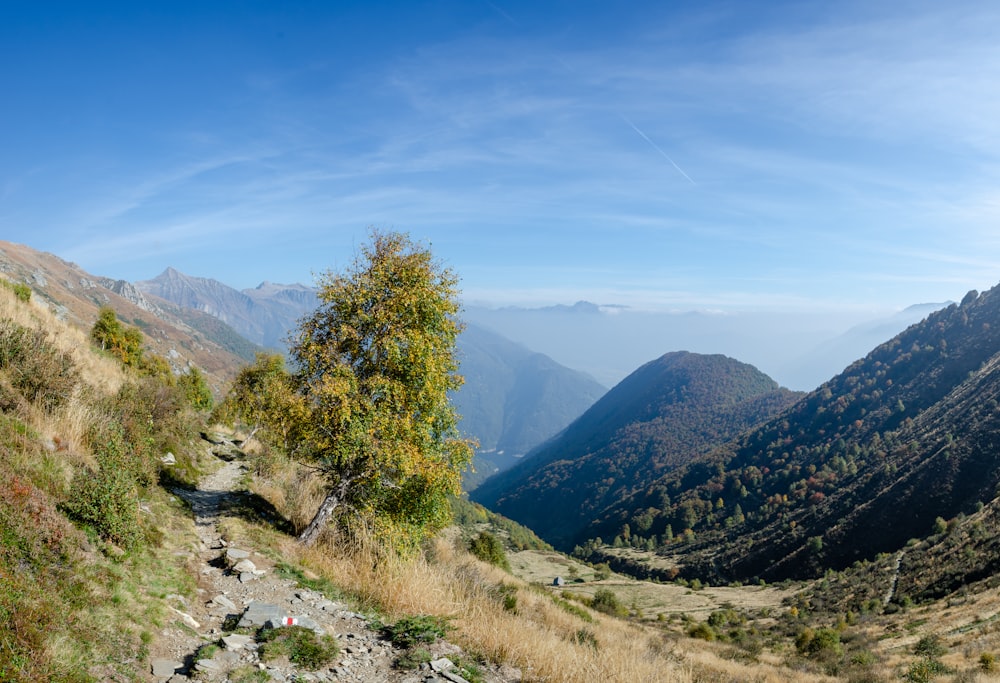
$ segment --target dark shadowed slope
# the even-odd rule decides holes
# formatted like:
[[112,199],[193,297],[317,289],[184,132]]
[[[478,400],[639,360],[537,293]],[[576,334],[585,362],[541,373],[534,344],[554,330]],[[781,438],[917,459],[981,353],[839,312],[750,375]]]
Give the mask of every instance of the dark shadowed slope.
[[[689,543],[669,545],[690,575],[730,578],[810,576],[905,547],[909,540],[925,538],[934,533],[937,517],[946,520],[977,511],[982,504],[993,505],[1000,479],[1000,289],[995,288],[981,295],[971,291],[960,304],[940,310],[881,346],[812,393],[785,414],[743,437],[739,442],[714,454],[709,466],[691,465],[657,483],[670,501],[655,512],[649,532],[662,535],[668,523],[675,533],[689,527],[694,534]],[[982,573],[997,554],[981,554],[972,547],[957,554],[949,572],[951,583]]]
[[473,496],[477,501],[532,528],[548,541],[565,547],[604,510],[672,470],[694,460],[791,404],[796,396],[753,367],[720,355],[708,356],[679,351],[665,355],[633,372],[555,439],[532,452],[519,466],[486,482]]
[[453,398],[461,418],[460,428],[464,434],[477,439],[479,444],[474,472],[467,475],[464,480],[467,490],[473,489],[486,477],[511,466],[528,451],[559,432],[594,403],[606,390],[586,374],[562,366],[543,354],[536,353],[482,327],[469,324],[458,339],[458,352],[465,383]]

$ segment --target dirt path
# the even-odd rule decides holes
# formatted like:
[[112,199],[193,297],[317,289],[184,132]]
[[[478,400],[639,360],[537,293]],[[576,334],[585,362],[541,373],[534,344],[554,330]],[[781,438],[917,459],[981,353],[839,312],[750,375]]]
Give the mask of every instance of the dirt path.
[[[243,473],[243,464],[235,459],[201,481],[198,489],[174,492],[191,504],[198,541],[196,556],[198,579],[197,597],[190,602],[179,596],[167,596],[177,616],[154,644],[148,680],[175,683],[193,680],[220,681],[387,681],[410,683],[429,681],[465,681],[443,660],[450,654],[454,660],[461,652],[455,645],[439,642],[430,648],[435,660],[415,669],[401,670],[393,666],[403,652],[370,628],[365,617],[317,592],[298,587],[294,580],[278,578],[271,561],[250,547],[229,547],[219,533],[219,523]],[[300,625],[335,637],[341,651],[336,659],[318,670],[301,670],[285,658],[262,662],[254,634],[266,621],[283,622],[291,617]],[[484,681],[495,683],[503,680],[485,670]],[[244,626],[235,638],[230,635],[237,620]]]

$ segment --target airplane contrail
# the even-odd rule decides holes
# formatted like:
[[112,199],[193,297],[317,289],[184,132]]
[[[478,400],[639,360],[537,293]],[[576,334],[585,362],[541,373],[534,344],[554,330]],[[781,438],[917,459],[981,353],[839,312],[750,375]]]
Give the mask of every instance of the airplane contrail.
[[685,178],[693,185],[697,185],[689,175],[663,150],[640,129],[626,117],[620,114],[620,117],[639,135],[645,140],[661,155]]
[[487,4],[514,26],[518,25],[511,15],[495,4],[489,0],[485,0],[486,4]]

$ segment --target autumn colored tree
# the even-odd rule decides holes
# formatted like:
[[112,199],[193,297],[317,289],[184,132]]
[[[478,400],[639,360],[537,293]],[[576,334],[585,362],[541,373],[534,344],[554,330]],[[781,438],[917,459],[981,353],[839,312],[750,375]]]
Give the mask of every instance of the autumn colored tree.
[[142,359],[142,345],[143,337],[141,332],[138,328],[122,324],[114,310],[109,306],[103,306],[99,309],[98,318],[91,330],[91,338],[104,350],[109,352],[127,366],[137,367]]
[[297,393],[294,377],[286,370],[284,359],[280,354],[258,353],[254,363],[243,368],[237,376],[221,408],[221,414],[227,418],[236,417],[251,429],[245,440],[249,441],[260,432],[264,440],[291,454],[303,426],[309,421],[309,411],[304,398]]
[[302,323],[290,350],[296,363],[300,389],[312,410],[305,437],[311,457],[328,479],[328,492],[315,516],[299,539],[311,545],[333,516],[357,514],[374,523],[399,546],[408,545],[445,526],[451,517],[448,495],[460,492],[460,474],[472,458],[471,444],[457,436],[457,417],[447,393],[461,386],[454,346],[459,331],[456,275],[434,260],[429,250],[403,234],[372,231],[370,244],[364,246],[352,265],[340,273],[328,272],[320,277],[319,308]]

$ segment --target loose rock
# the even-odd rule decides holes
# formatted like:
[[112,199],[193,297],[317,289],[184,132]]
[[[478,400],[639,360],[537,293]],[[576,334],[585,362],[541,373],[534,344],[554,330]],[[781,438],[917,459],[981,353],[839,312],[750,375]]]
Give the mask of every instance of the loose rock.
[[183,668],[183,663],[172,660],[160,658],[152,660],[151,665],[151,672],[154,677],[165,679],[170,678],[177,671]]

